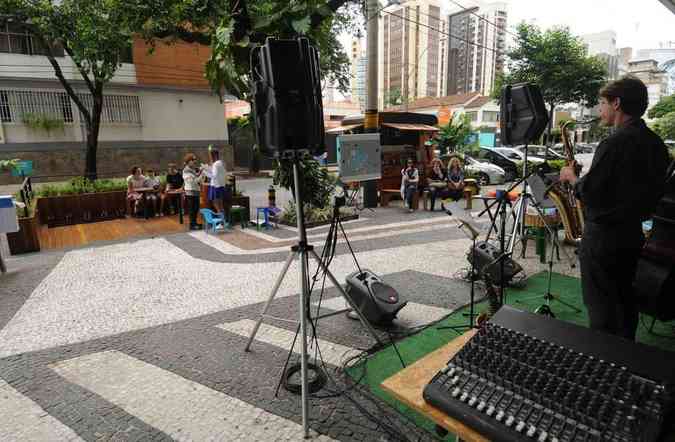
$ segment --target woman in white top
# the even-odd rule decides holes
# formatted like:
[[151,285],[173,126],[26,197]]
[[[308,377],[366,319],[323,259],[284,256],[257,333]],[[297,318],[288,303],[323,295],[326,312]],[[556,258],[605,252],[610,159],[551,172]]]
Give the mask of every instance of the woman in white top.
[[132,214],[138,213],[141,199],[142,199],[142,194],[134,189],[146,187],[145,186],[146,177],[142,175],[142,169],[136,165],[131,168],[131,175],[128,176],[126,180],[128,185],[127,198],[130,204],[132,210]]
[[229,221],[232,195],[231,189],[227,182],[226,170],[223,161],[219,159],[219,151],[215,150],[209,150],[209,155],[211,163],[210,170],[207,171],[207,175],[210,179],[208,194],[208,199],[213,202],[217,212],[224,213],[225,219]]

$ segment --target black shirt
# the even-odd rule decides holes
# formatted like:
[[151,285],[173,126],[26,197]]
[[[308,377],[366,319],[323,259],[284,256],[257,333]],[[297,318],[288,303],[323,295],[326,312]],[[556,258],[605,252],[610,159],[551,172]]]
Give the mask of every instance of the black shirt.
[[663,195],[666,171],[670,161],[668,152],[662,140],[640,119],[629,122],[600,143],[593,158],[592,164],[587,174],[578,180],[575,189],[577,196],[583,203],[585,222],[604,225],[635,224],[649,217],[653,212],[659,199]]
[[183,186],[184,182],[183,178],[181,174],[177,172],[176,174],[167,174],[166,178],[166,182],[170,185],[172,189],[179,189]]

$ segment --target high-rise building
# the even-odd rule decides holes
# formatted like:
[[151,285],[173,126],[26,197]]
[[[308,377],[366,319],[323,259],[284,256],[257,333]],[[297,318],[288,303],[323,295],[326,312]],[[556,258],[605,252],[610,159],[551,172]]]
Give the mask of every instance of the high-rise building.
[[497,74],[503,70],[504,62],[505,39],[508,13],[506,2],[495,2],[491,3],[475,1],[471,3],[464,2],[465,8],[456,7],[450,11],[447,21],[448,42],[447,47],[447,74],[446,94],[450,95],[474,92],[479,92],[484,95],[490,95]]
[[651,59],[657,61],[659,69],[665,71],[666,73],[668,83],[667,90],[667,95],[675,94],[675,41],[668,41],[659,43],[659,48],[649,49],[641,49],[637,51],[637,59]]
[[397,5],[389,6],[383,10],[383,16],[380,22],[380,68],[378,72],[381,89],[379,93],[381,104],[385,97],[400,96],[402,101],[408,101],[420,97],[443,95],[444,63],[443,59],[445,40],[442,40],[442,34],[445,24],[441,17],[440,0],[410,0]]
[[355,38],[352,42],[350,57],[350,77],[351,101],[359,106],[362,112],[365,110],[367,90],[367,64],[368,58],[359,38]]
[[631,47],[618,48],[618,75],[621,76],[628,74],[628,65],[632,58],[633,54],[633,48]]
[[607,77],[610,81],[619,77],[619,57],[616,46],[616,32],[612,30],[607,30],[601,32],[583,35],[581,37],[587,47],[588,54],[599,57],[604,63],[607,70]]
[[666,71],[660,69],[657,61],[652,59],[645,60],[634,60],[629,63],[629,74],[638,77],[647,86],[649,98],[649,102],[648,109],[652,108],[663,96],[667,95],[668,87],[668,79]]

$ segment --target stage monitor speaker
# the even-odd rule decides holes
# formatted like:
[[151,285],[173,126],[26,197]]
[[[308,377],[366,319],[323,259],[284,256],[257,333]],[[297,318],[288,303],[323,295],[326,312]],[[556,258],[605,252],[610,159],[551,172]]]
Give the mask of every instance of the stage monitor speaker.
[[262,154],[268,157],[276,158],[286,151],[308,150],[312,155],[319,155],[325,152],[325,138],[318,52],[311,46],[306,38],[288,40],[267,38],[265,44],[252,50],[251,55],[251,70],[253,102],[257,143]]
[[500,115],[501,141],[503,145],[510,145],[527,144],[539,138],[545,129],[549,119],[541,93],[538,87],[529,83],[520,83],[518,84],[505,86],[502,92],[500,104]]
[[346,293],[354,304],[358,307],[368,321],[375,324],[387,324],[391,323],[398,313],[408,302],[403,300],[394,288],[384,282],[370,270],[364,269],[362,272],[355,272],[347,276],[346,281],[347,284]]
[[[468,261],[473,264],[481,277],[485,275],[488,276],[493,284],[498,284],[501,280],[501,266],[499,258],[501,255],[499,248],[485,241],[477,242],[474,251],[470,250],[467,256]],[[523,270],[519,264],[509,257],[504,257],[504,282],[507,283],[512,280],[514,276]]]

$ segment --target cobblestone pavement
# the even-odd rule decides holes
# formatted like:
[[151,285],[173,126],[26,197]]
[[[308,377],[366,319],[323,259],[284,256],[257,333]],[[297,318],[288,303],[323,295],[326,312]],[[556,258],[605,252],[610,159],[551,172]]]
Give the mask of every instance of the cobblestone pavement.
[[[223,237],[199,233],[174,235],[8,259],[9,273],[0,279],[0,441],[205,440],[302,440],[300,398],[283,390],[275,397],[278,379],[297,327],[291,322],[268,320],[260,330],[250,352],[242,350],[288,254],[289,230],[252,233],[256,247],[239,247]],[[465,256],[470,243],[450,217],[440,213],[402,214],[401,210],[378,210],[375,214],[363,213],[364,220],[344,225],[361,266],[374,270],[410,301],[396,320],[399,328],[415,327],[440,318],[468,302],[468,284],[455,277],[468,265]],[[433,436],[422,432],[391,409],[355,390],[347,396],[311,398],[311,424],[315,440],[370,441],[394,439],[365,413],[372,414],[412,440],[432,440]],[[331,374],[330,389],[339,391],[347,386],[337,369],[347,357],[375,343],[359,323],[341,314],[322,319],[317,330],[319,347]],[[298,318],[298,268],[293,263],[271,307],[270,315],[290,319]],[[340,281],[356,267],[343,239],[330,268]],[[324,313],[344,308],[344,300],[328,281],[321,302]],[[533,243],[525,260],[520,260],[529,275],[545,269],[534,255]],[[308,233],[319,254],[327,228],[317,228]],[[577,272],[563,261],[555,261],[554,270],[565,273]],[[315,291],[311,304],[315,309],[320,297]]]

